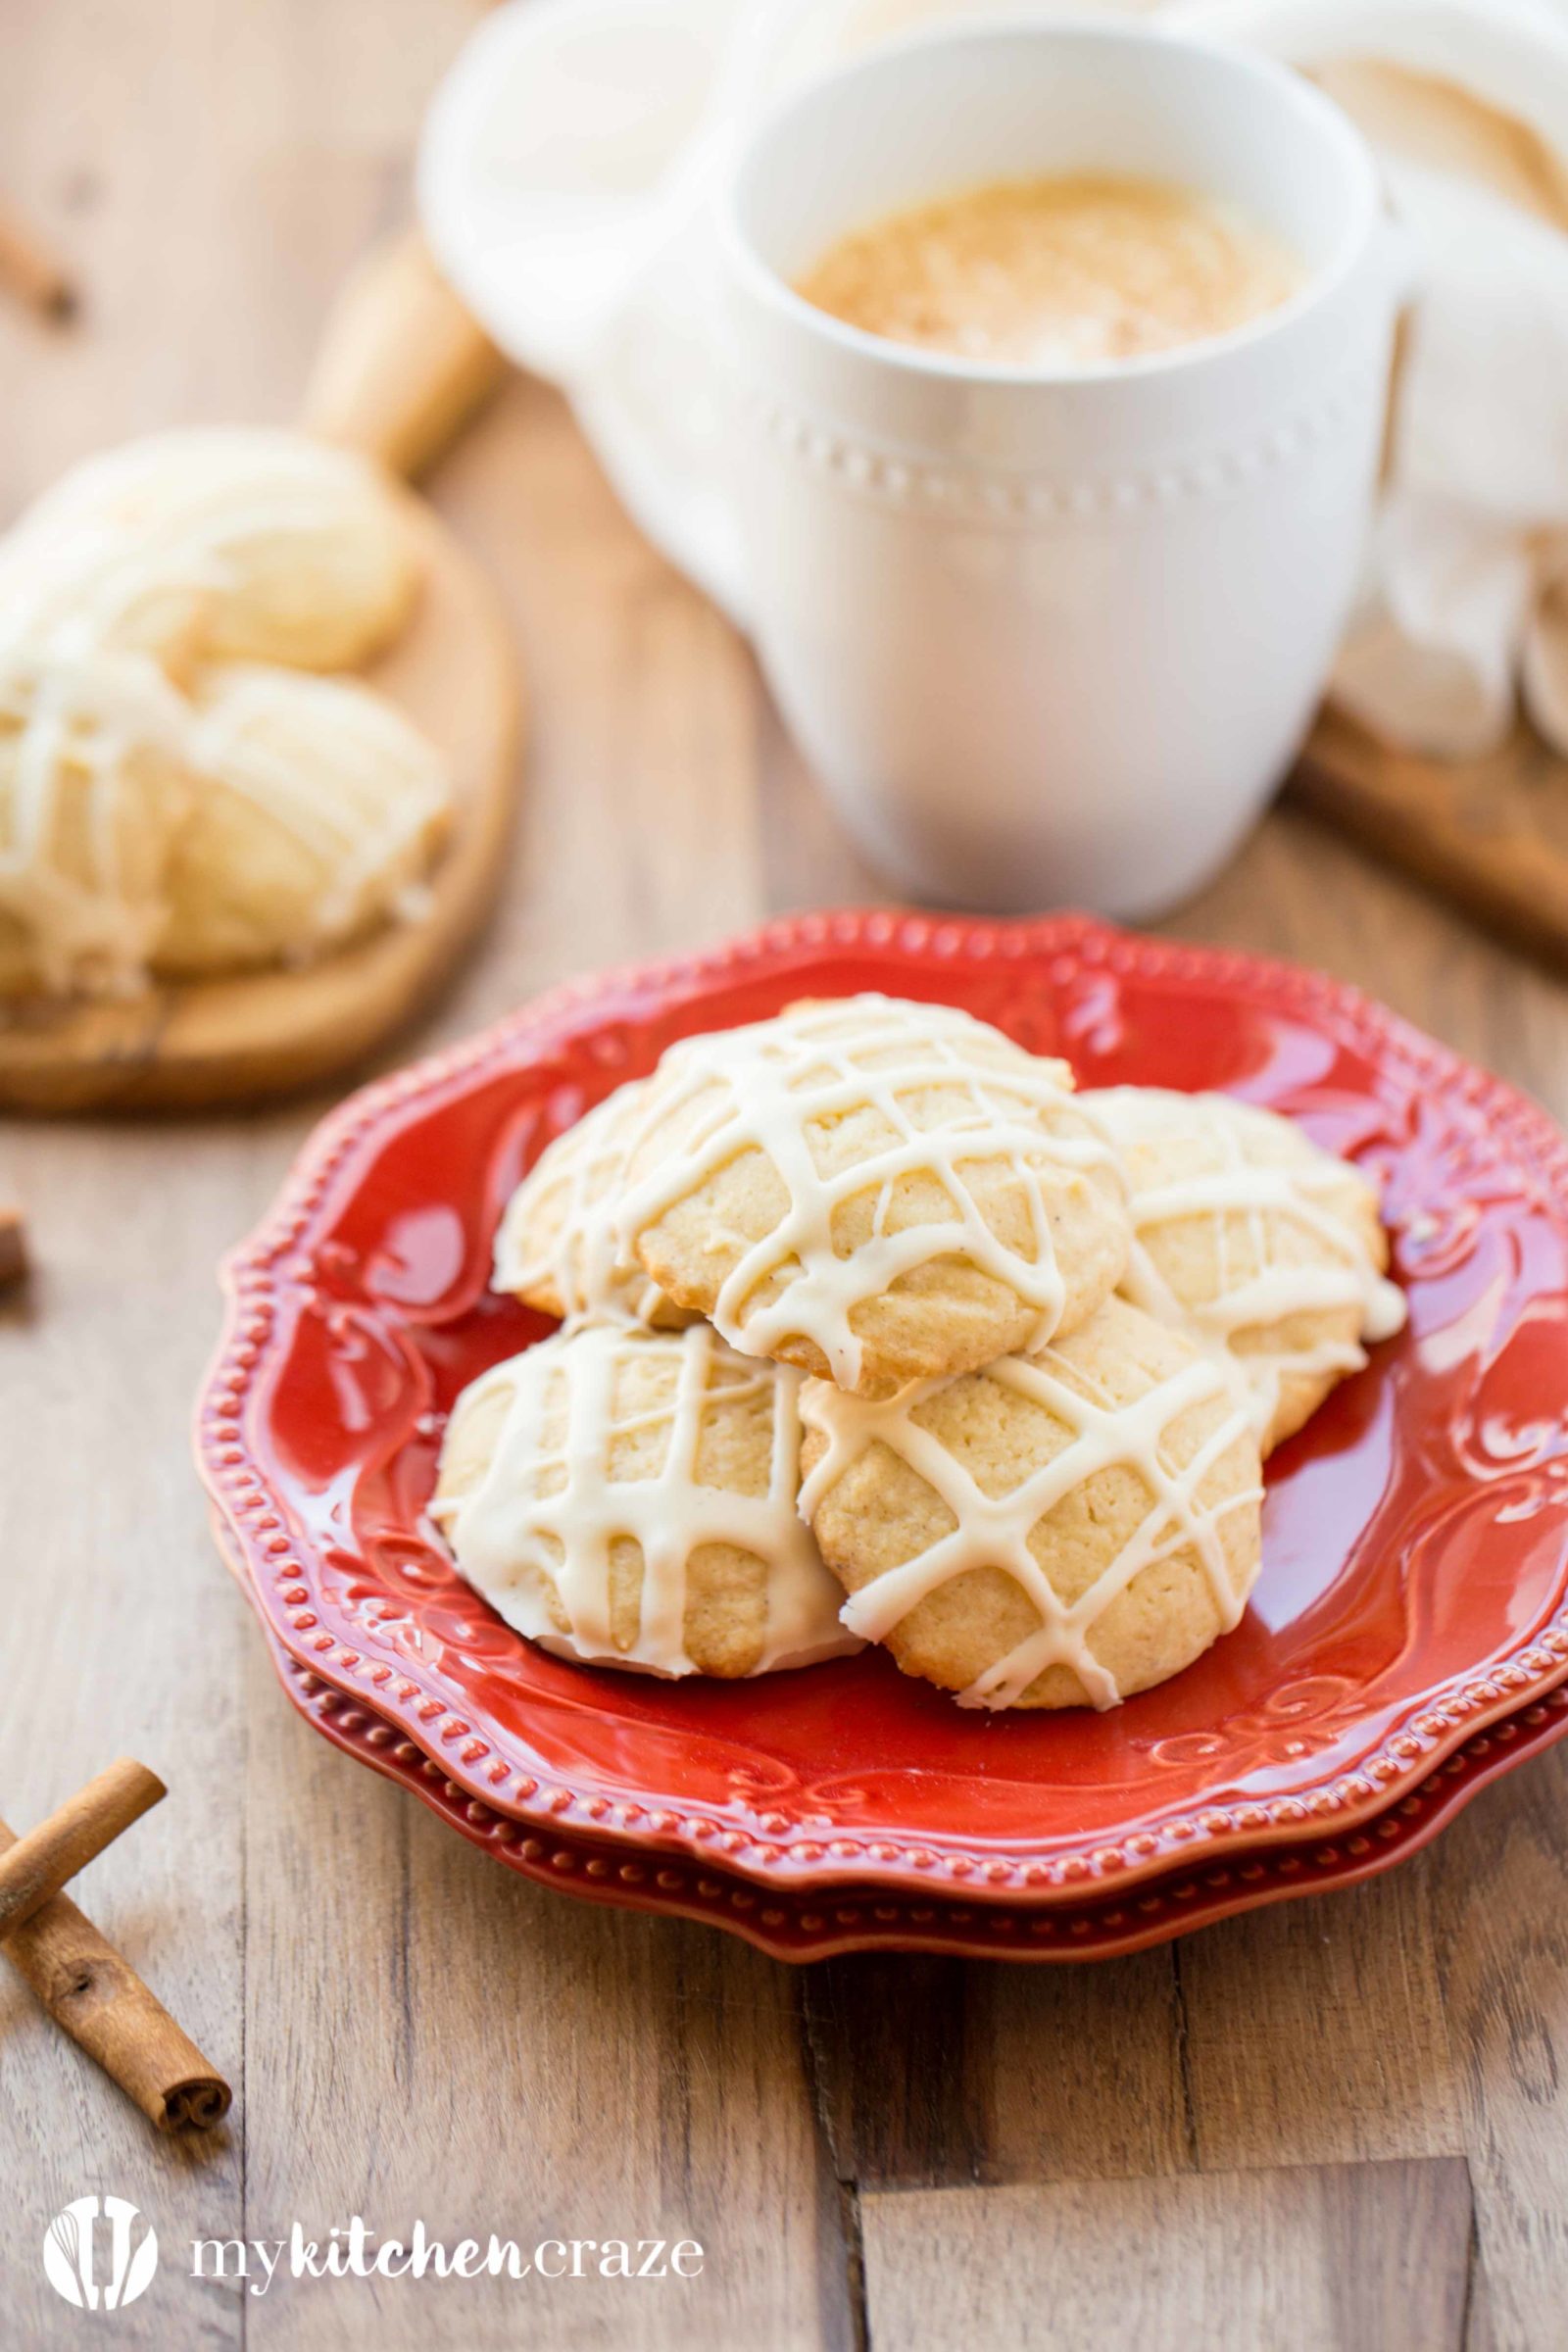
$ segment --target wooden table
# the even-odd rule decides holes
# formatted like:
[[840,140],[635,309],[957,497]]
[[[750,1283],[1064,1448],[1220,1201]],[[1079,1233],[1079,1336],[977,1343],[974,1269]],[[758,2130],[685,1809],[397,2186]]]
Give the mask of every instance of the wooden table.
[[[182,1125],[11,1127],[0,1141],[0,1188],[27,1200],[39,1272],[26,1300],[0,1311],[0,1440],[6,1529],[0,1631],[0,1810],[23,1828],[121,1750],[164,1773],[173,1794],[82,1880],[81,1898],[237,2085],[227,2132],[192,2145],[162,2144],[0,1969],[0,2340],[30,2352],[101,2323],[106,2342],[152,2347],[759,2347],[997,2344],[1538,2349],[1568,2337],[1568,1748],[1484,1794],[1428,1854],[1360,1892],[1286,1905],[1113,1966],[1030,1970],[898,1957],[788,1970],[710,1932],[585,1908],[514,1881],[303,1727],[282,1698],[245,1606],[216,1562],[187,1455],[186,1417],[217,1325],[214,1260],[262,1209],[319,1102]],[[0,91],[0,178],[81,265],[87,308],[67,334],[0,307],[0,503],[6,511],[89,445],[179,419],[287,416],[333,284],[369,236],[405,214],[407,154],[422,99],[473,12],[456,0],[10,1]],[[460,985],[411,1049],[460,1034],[570,970],[688,946],[778,909],[876,895],[782,735],[744,645],[625,523],[557,397],[518,382],[443,469],[435,496],[501,582],[538,692],[535,753],[504,912]],[[1568,1114],[1568,990],[1473,934],[1300,819],[1278,814],[1174,931],[1305,958],[1359,983]],[[278,2281],[263,2297],[188,2278],[193,2237],[316,2237],[357,2213],[389,2233],[694,2237],[708,2252],[695,2281]],[[151,2291],[113,2323],[68,2320],[38,2261],[47,2219],[89,2188],[128,2196],[157,2226],[165,2260]]]

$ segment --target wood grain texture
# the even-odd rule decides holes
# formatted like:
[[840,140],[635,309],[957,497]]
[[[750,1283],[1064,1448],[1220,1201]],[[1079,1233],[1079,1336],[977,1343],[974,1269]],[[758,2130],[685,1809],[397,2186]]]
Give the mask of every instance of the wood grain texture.
[[922,2352],[931,2345],[980,2342],[1030,2345],[1069,2352],[1090,2343],[1138,2344],[1144,2352],[1456,2352],[1462,2340],[1470,2236],[1470,2195],[1463,2162],[1440,2160],[1102,2183],[1070,2183],[867,2196],[861,2206],[870,2340],[878,2352]]
[[817,1965],[804,1973],[803,2017],[828,2146],[838,2177],[862,2188],[1160,2175],[1187,2169],[1194,2161],[1177,1984],[1169,1951],[1161,1950],[1082,1970],[1029,1970],[906,1955],[860,1955]]
[[986,2139],[986,2073],[969,2044],[972,1972],[965,1962],[932,1956],[863,1954],[816,1964],[802,1972],[802,2023],[829,2156],[840,2182],[862,2187],[939,2185],[980,2178]]
[[[156,2287],[114,2325],[118,2344],[484,2352],[501,2344],[845,2347],[858,2340],[862,2235],[872,2344],[1044,2340],[1043,2310],[999,2302],[998,2233],[1020,2233],[1027,2278],[1058,2248],[1063,2343],[1263,2343],[1457,2345],[1467,2240],[1462,2148],[1475,2185],[1469,2346],[1522,2352],[1556,2341],[1568,2289],[1568,1999],[1561,1756],[1491,1790],[1430,1852],[1368,1893],[1254,1915],[1171,1950],[1077,1973],[871,1960],[791,1974],[698,1930],[578,1907],[514,1882],[297,1723],[211,1544],[185,1452],[188,1406],[218,1326],[214,1261],[261,1213],[318,1101],[182,1124],[9,1125],[0,1136],[0,1198],[26,1203],[35,1277],[0,1298],[0,1810],[28,1823],[109,1753],[144,1755],[171,1798],[92,1865],[91,1913],[235,2085],[239,2106],[210,2146],[172,2148],[0,1977],[0,2329],[8,2352],[55,2352],[63,2319],[36,2254],[48,2218],[94,2184],[133,2198],[167,2250]],[[0,96],[8,190],[81,270],[83,323],[64,334],[0,305],[0,514],[96,443],[182,420],[293,415],[337,283],[356,258],[406,221],[406,159],[421,100],[476,11],[460,0],[165,0],[12,1]],[[407,1050],[451,1039],[574,970],[698,945],[778,908],[883,897],[777,725],[747,649],[632,532],[556,395],[514,379],[429,483],[441,513],[493,577],[538,698],[529,786],[487,938]],[[1568,989],[1292,809],[1271,817],[1221,880],[1167,928],[1326,965],[1568,1112]],[[590,2280],[533,2303],[475,2280],[400,2300],[389,2287],[300,2281],[259,2299],[185,2277],[192,2237],[323,2232],[359,2211],[375,2229],[601,2235],[686,2223],[713,2237],[698,2289],[629,2306]]]
[[994,2181],[1153,2178],[1186,2171],[1198,2161],[1197,2132],[1181,1984],[1171,1951],[1156,1950],[1083,1971],[973,1970],[974,2038],[984,2085],[986,2136],[980,2178]]
[[1498,751],[1446,765],[1383,746],[1347,714],[1330,710],[1319,719],[1290,789],[1293,797],[1512,942],[1559,964],[1568,961],[1568,764],[1522,721]]
[[[417,2215],[436,2239],[686,2237],[710,2250],[703,2278],[662,2281],[657,2294],[626,2280],[467,2280],[420,2303],[421,2341],[500,2352],[524,2340],[565,2346],[633,2342],[654,2352],[699,2343],[850,2348],[836,2198],[824,2196],[786,1972],[728,1939],[564,1902],[500,1872],[391,1787],[353,1773],[282,1705],[258,1642],[251,1672],[253,1795],[247,1814],[247,2209],[249,2233],[284,2237],[303,2200],[323,2225],[362,2211],[384,2232],[405,2235]],[[340,2296],[283,2279],[248,2319],[251,2351],[342,2352],[346,2324],[367,2331],[404,2311],[397,2282],[356,2290],[348,2323]],[[767,2216],[766,2226],[736,2230],[736,2215]],[[331,1838],[326,1850],[299,1834],[312,1826]]]
[[1568,2277],[1568,1762],[1558,1750],[1510,1788],[1500,1787],[1477,1801],[1434,1851],[1430,1863],[1439,1968],[1457,2064],[1457,2089],[1477,2195],[1477,2267],[1472,2334],[1473,2352],[1506,2352],[1561,2340]]
[[1457,2110],[1447,2026],[1441,1997],[1427,1881],[1420,1871],[1404,1870],[1334,1899],[1296,1901],[1253,1916],[1241,1935],[1230,1922],[1193,1939],[1177,1952],[1198,2156],[1204,2170],[1460,2153],[1465,2145]]

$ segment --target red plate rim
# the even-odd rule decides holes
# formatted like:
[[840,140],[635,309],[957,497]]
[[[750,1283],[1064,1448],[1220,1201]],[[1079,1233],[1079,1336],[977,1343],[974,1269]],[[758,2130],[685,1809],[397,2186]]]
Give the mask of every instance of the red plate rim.
[[[521,1773],[481,1772],[460,1750],[472,1727],[405,1660],[392,1672],[313,1614],[307,1629],[284,1604],[279,1586],[305,1573],[278,1495],[250,1440],[246,1408],[270,1367],[269,1347],[291,1263],[308,1252],[345,1180],[383,1126],[414,1105],[456,1095],[493,1065],[542,1058],[622,999],[786,971],[835,948],[894,951],[933,965],[957,956],[1007,963],[1070,954],[1113,972],[1202,981],[1333,1020],[1359,1042],[1398,1055],[1417,1078],[1462,1097],[1524,1156],[1559,1204],[1568,1207],[1568,1144],[1540,1107],[1345,983],[1275,959],[1147,939],[1074,912],[1015,923],[855,909],[786,918],[698,954],[608,971],[559,987],[476,1036],[365,1088],[329,1114],[307,1143],[271,1212],[220,1270],[226,1305],[221,1336],[196,1409],[196,1463],[225,1537],[270,1637],[302,1668],[374,1708],[417,1745],[444,1751],[443,1769],[472,1802],[559,1837],[570,1827],[590,1838],[622,1799]],[[922,1895],[943,1885],[1034,1907],[1081,1900],[1087,1885],[1112,1874],[1119,1888],[1164,1876],[1174,1864],[1298,1842],[1306,1830],[1345,1835],[1379,1817],[1479,1731],[1545,1696],[1568,1671],[1568,1598],[1560,1594],[1550,1620],[1488,1666],[1427,1694],[1413,1720],[1397,1725],[1347,1782],[1296,1796],[1167,1816],[1158,1832],[1114,1847],[1098,1836],[1045,1863],[994,1843],[966,1852],[949,1839],[914,1862],[913,1849],[782,1856],[772,1835],[741,1828],[746,1809],[671,1808],[614,1832],[625,1843],[692,1857],[772,1889],[875,1886]],[[623,1799],[638,1811],[645,1791],[628,1787]]]
[[283,1650],[268,1631],[268,1649],[283,1689],[299,1715],[340,1751],[407,1789],[475,1847],[533,1884],[610,1907],[694,1921],[737,1936],[775,1959],[799,1965],[858,1952],[897,1950],[1026,1963],[1073,1963],[1124,1957],[1275,1903],[1354,1887],[1419,1853],[1492,1783],[1568,1736],[1568,1686],[1560,1684],[1525,1708],[1466,1737],[1460,1747],[1372,1822],[1319,1838],[1231,1856],[1217,1867],[1196,1856],[1192,1866],[1118,1890],[1048,1905],[1000,1900],[946,1901],[928,1887],[911,1894],[873,1884],[820,1888],[803,1897],[768,1888],[766,1900],[751,1879],[684,1853],[662,1871],[639,1847],[560,1835],[520,1835],[525,1826],[470,1797],[441,1763],[405,1739],[355,1692],[346,1692]]

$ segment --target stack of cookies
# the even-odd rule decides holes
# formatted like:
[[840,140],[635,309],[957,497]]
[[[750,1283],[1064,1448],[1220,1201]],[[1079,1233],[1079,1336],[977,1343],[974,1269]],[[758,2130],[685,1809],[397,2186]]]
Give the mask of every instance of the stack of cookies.
[[286,432],[208,427],[168,433],[101,455],[73,470],[0,540],[0,1012],[11,998],[131,996],[152,977],[178,982],[318,958],[425,906],[424,879],[450,825],[454,785],[445,760],[374,687],[345,673],[398,638],[417,599],[423,563],[390,485],[361,457]]
[[551,1145],[510,1202],[497,1241],[495,1286],[564,1319],[560,1333],[485,1374],[456,1402],[432,1510],[464,1574],[519,1631],[564,1656],[663,1674],[753,1675],[883,1642],[901,1668],[980,1708],[1108,1706],[1180,1671],[1239,1620],[1260,1564],[1261,1459],[1401,1317],[1374,1194],[1363,1178],[1274,1115],[1228,1100],[1126,1089],[1079,1096],[1066,1063],[1033,1055],[958,1009],[867,997],[792,1005],[774,1020],[679,1042],[650,1078],[625,1085]]

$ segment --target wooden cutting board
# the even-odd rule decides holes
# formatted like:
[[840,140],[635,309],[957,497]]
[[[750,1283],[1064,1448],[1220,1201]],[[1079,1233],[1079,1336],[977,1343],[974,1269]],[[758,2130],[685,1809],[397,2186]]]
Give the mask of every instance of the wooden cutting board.
[[[255,1098],[318,1081],[361,1058],[429,1001],[484,919],[499,883],[516,795],[523,727],[522,684],[505,617],[488,580],[422,499],[401,491],[426,564],[424,585],[410,628],[367,673],[448,757],[456,783],[455,828],[432,877],[430,913],[416,924],[392,925],[313,966],[152,987],[129,1001],[102,1004],[31,1002],[0,1010],[0,1109],[51,1112],[192,1108]],[[384,249],[347,288],[325,339],[301,420],[307,429],[366,451],[402,475],[417,471],[446,442],[502,371],[499,357],[442,285],[416,236]]]
[[1325,816],[1379,856],[1453,903],[1510,944],[1554,961],[1568,963],[1568,765],[1522,720],[1504,746],[1482,759],[1446,763],[1388,749],[1344,713],[1328,707],[1320,716],[1289,787],[1287,798]]

